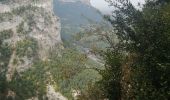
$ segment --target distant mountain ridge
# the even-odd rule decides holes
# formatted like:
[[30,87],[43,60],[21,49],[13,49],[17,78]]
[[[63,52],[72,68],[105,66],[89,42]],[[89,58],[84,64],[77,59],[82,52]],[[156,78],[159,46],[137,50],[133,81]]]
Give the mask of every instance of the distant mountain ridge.
[[60,1],[68,3],[66,2],[80,2],[90,5],[90,0],[60,0]]
[[61,35],[62,39],[66,40],[71,36],[69,35],[74,34],[78,32],[86,27],[90,27],[88,26],[99,23],[104,21],[102,14],[96,9],[91,6],[92,5],[86,5],[88,4],[84,2],[89,2],[90,4],[90,0],[58,0],[54,0],[54,10],[55,14],[60,17],[61,21]]

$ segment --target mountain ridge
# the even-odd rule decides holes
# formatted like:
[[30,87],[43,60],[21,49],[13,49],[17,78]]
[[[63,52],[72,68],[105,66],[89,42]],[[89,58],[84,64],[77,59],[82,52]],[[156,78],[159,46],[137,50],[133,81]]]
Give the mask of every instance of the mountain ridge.
[[[68,40],[70,40],[71,36],[71,35],[75,34],[79,32],[83,29],[89,27],[91,25],[98,24],[96,23],[104,22],[104,20],[102,14],[96,9],[90,5],[84,4],[86,3],[78,2],[70,2],[64,3],[60,0],[54,0],[54,10],[55,14],[59,16],[61,21],[61,37],[63,41]],[[74,1],[76,0],[72,0]]]
[[90,4],[90,0],[59,0],[65,3],[74,2],[81,2],[88,5],[92,5]]

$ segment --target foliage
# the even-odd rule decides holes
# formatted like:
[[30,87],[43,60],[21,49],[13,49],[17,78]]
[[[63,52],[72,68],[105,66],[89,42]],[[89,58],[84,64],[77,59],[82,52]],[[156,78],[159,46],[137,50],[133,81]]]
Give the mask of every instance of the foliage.
[[36,41],[32,38],[27,38],[23,40],[17,42],[16,49],[16,53],[19,57],[28,56],[29,57],[36,56],[37,52],[37,50],[38,46]]
[[9,12],[4,12],[6,13],[1,13],[0,16],[0,21],[2,22],[6,20],[7,19],[12,19],[13,15],[13,14]]
[[0,47],[0,63],[2,68],[6,68],[8,64],[10,57],[12,53],[12,49],[10,45],[5,44],[1,44]]
[[124,57],[123,57],[122,53],[108,49],[105,53],[104,51],[104,58],[106,61],[105,70],[101,70],[100,73],[102,76],[102,80],[97,83],[100,85],[100,89],[104,92],[104,97],[106,97],[112,100],[118,100],[120,98],[121,94],[121,73],[122,75],[121,70],[121,68],[123,60]]
[[25,35],[29,32],[24,28],[24,22],[22,22],[22,24],[21,22],[17,28],[17,34],[18,32],[21,36],[22,34]]
[[13,34],[12,30],[5,30],[1,32],[0,33],[0,99],[4,99],[6,94],[7,88],[6,76],[5,76],[6,74],[8,63],[10,59],[12,53],[12,49],[10,45],[6,43],[3,43],[5,39],[9,39],[12,35]]
[[5,92],[6,94],[7,88],[7,84],[5,74],[1,72],[0,75],[0,99],[4,99],[6,95]]
[[[166,0],[160,1],[161,0],[155,1],[147,1],[142,10],[137,9],[127,0],[117,1],[120,3],[111,3],[117,8],[114,12],[113,16],[108,19],[114,27],[114,30],[120,40],[118,44],[113,48],[111,43],[112,52],[115,52],[115,48],[117,48],[121,51],[127,52],[124,54],[128,59],[129,55],[132,62],[133,61],[131,65],[129,65],[129,71],[131,71],[130,82],[128,83],[130,87],[132,87],[131,91],[133,94],[132,96],[121,93],[125,93],[129,90],[122,90],[124,82],[117,86],[118,89],[112,90],[116,83],[121,81],[119,77],[123,77],[122,69],[121,69],[123,65],[127,65],[127,63],[130,63],[129,60],[122,61],[118,58],[114,59],[106,59],[106,66],[111,66],[108,70],[107,67],[104,73],[102,73],[102,76],[108,76],[103,79],[108,81],[102,81],[102,83],[106,83],[110,80],[117,80],[115,81],[111,81],[111,84],[104,84],[103,87],[109,86],[106,89],[106,95],[110,100],[114,99],[109,95],[115,94],[112,92],[118,92],[117,96],[121,96],[116,99],[122,99],[122,95],[126,95],[126,99],[149,100],[168,100],[170,97],[170,80],[168,76],[170,75],[170,49],[168,45],[170,45],[170,6],[169,2],[165,1]],[[119,53],[115,55],[116,54],[109,53],[109,55],[105,54],[108,58],[119,56]],[[115,61],[119,62],[119,65],[117,67]],[[115,78],[116,71],[122,74],[117,74]],[[120,62],[121,61],[121,65]]]
[[58,86],[58,90],[59,90],[64,94],[69,97],[72,98],[71,94],[72,88],[76,88],[76,87],[78,88],[79,86],[74,85],[74,82],[78,82],[74,80],[74,77],[78,75],[77,74],[81,73],[84,69],[86,69],[85,63],[87,59],[86,55],[79,53],[74,49],[65,49],[65,50],[60,52],[61,54],[61,56],[58,56],[53,54],[53,55],[50,62],[48,63],[50,67],[50,72]]
[[6,39],[9,39],[11,36],[12,38],[13,32],[12,30],[4,30],[0,32],[0,40],[1,42]]
[[13,77],[12,81],[9,83],[8,88],[15,92],[16,94],[15,99],[20,100],[22,100],[37,96],[40,100],[45,95],[46,91],[46,87],[47,81],[46,82],[47,77],[46,72],[45,65],[44,63],[40,61],[41,62],[36,62],[33,66],[32,68],[27,71],[22,73],[22,75],[16,72],[14,76]]
[[85,91],[82,91],[81,95],[80,95],[78,100],[101,100],[109,98],[111,100],[117,100],[121,97],[120,93],[121,95],[121,68],[122,62],[124,59],[124,57],[122,53],[118,51],[114,51],[110,49],[106,49],[108,50],[101,53],[106,61],[106,65],[104,70],[102,69],[98,69],[99,74],[103,76],[99,79],[101,80],[97,80],[97,82],[92,82],[87,85],[87,88],[85,88]]
[[0,33],[0,67],[1,71],[0,72],[5,70],[3,69],[5,68],[6,70],[11,54],[12,54],[12,50],[11,46],[7,43],[4,43],[4,40],[11,38],[12,34],[13,36],[13,31],[11,30],[5,30],[1,32]]
[[92,69],[86,69],[86,64],[87,59],[86,55],[82,54],[78,52],[74,49],[65,49],[59,53],[53,54],[49,60],[44,61],[40,61],[34,62],[34,65],[28,70],[24,72],[20,73],[15,73],[11,82],[7,84],[8,88],[16,93],[16,95],[15,99],[19,100],[28,99],[28,98],[37,96],[41,99],[45,98],[46,88],[47,84],[51,84],[57,90],[55,91],[59,91],[66,96],[71,99],[72,97],[72,91],[73,89],[83,91],[81,92],[86,93],[88,86],[90,83],[94,83],[99,80],[101,79],[101,78],[98,72]]
[[36,11],[36,7],[29,5],[25,6],[22,6],[18,8],[14,9],[13,9],[12,13],[16,15],[26,15],[27,13],[30,14],[27,12],[31,12],[29,13],[34,12]]

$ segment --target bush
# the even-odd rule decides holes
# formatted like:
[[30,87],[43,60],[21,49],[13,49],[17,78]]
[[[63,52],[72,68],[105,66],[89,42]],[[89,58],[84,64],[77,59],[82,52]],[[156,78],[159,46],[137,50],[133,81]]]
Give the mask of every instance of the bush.
[[8,85],[6,81],[6,74],[7,68],[10,58],[12,54],[12,49],[10,45],[6,43],[3,43],[3,40],[7,39],[11,37],[13,33],[11,30],[7,30],[0,32],[0,99],[4,100],[5,99]]
[[20,57],[27,56],[28,57],[32,57],[37,55],[37,50],[38,48],[37,41],[36,41],[32,38],[27,38],[23,40],[17,42],[16,49],[16,54]]
[[4,30],[0,32],[0,41],[4,41],[3,40],[11,38],[13,35],[13,31],[11,30]]

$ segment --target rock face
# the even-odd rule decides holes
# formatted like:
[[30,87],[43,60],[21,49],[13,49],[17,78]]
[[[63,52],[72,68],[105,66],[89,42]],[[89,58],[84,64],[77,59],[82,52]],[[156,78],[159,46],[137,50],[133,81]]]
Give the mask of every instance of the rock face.
[[[60,32],[60,21],[58,17],[54,15],[53,10],[53,0],[7,0],[6,2],[0,3],[0,13],[1,17],[0,26],[0,31],[11,30],[13,34],[10,38],[4,40],[3,43],[8,43],[6,44],[11,45],[13,53],[12,53],[8,66],[8,70],[6,76],[7,80],[10,82],[15,70],[19,72],[22,72],[26,70],[31,67],[32,63],[37,59],[47,60],[50,52],[54,48],[61,43]],[[12,63],[16,61],[16,64]]]
[[[11,82],[15,73],[15,72],[20,73],[24,72],[31,68],[33,65],[35,61],[40,61],[38,60],[44,61],[49,60],[50,55],[52,51],[58,49],[62,49],[62,42],[60,36],[60,21],[59,17],[55,16],[53,12],[53,0],[4,0],[0,1],[0,76],[5,74],[5,78],[6,77],[4,81]],[[55,91],[52,86],[47,86],[47,98],[50,100],[68,100],[59,93]],[[5,97],[10,97],[14,98],[17,93],[16,93],[9,89]],[[34,96],[27,100],[38,100],[38,97]],[[1,95],[1,92],[0,95],[0,99],[3,99]],[[0,81],[2,81],[1,78]]]
[[48,100],[69,100],[63,96],[62,95],[61,93],[57,92],[55,92],[55,88],[54,90],[53,86],[49,85],[47,87],[47,96]]

